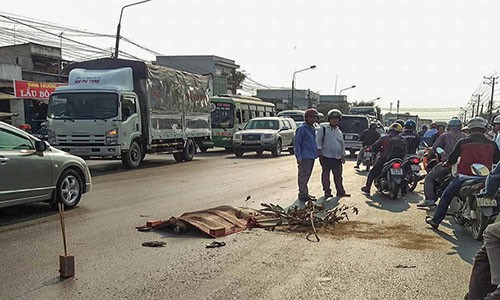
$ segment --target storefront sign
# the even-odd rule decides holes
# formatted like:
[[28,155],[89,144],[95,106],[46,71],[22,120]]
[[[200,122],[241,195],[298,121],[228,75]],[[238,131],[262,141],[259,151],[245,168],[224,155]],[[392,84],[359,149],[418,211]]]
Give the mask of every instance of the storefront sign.
[[68,85],[65,83],[41,82],[24,81],[18,80],[13,80],[14,94],[15,98],[22,98],[35,99],[48,100],[50,94],[54,92],[55,89],[59,86]]

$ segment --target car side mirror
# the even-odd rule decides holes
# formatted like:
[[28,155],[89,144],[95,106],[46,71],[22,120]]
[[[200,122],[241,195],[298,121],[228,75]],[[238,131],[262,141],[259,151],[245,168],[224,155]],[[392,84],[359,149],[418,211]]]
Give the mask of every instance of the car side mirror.
[[43,152],[47,150],[48,148],[48,146],[45,141],[35,141],[35,150],[38,152]]

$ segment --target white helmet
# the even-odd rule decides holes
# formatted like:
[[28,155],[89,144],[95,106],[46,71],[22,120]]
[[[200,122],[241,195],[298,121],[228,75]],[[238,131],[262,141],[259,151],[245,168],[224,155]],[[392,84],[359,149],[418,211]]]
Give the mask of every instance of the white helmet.
[[468,123],[467,126],[469,129],[478,128],[484,129],[485,128],[488,126],[488,122],[485,118],[481,117],[474,117],[476,118],[472,118]]
[[498,115],[494,118],[493,123],[494,124],[500,124],[500,115]]

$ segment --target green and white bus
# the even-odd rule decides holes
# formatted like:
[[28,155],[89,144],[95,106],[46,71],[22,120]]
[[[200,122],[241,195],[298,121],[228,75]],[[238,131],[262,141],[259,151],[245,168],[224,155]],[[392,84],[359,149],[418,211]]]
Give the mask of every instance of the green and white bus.
[[198,145],[201,151],[205,152],[208,148],[221,147],[228,149],[232,149],[232,140],[233,134],[247,122],[251,119],[256,117],[275,116],[275,106],[273,103],[265,102],[258,98],[236,95],[219,95],[210,98],[211,112],[211,126],[212,140],[204,140]]

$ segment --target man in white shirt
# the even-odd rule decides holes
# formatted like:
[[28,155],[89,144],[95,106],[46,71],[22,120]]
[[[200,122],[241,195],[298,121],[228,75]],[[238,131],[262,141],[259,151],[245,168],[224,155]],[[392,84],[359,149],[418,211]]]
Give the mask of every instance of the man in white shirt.
[[333,197],[330,185],[330,172],[334,173],[333,174],[337,197],[350,197],[350,194],[347,194],[343,186],[343,179],[342,177],[345,149],[344,141],[342,132],[339,127],[342,117],[342,113],[337,109],[333,109],[328,112],[329,125],[322,125],[317,134],[316,139],[318,150],[318,154],[322,168],[322,184],[325,198]]

